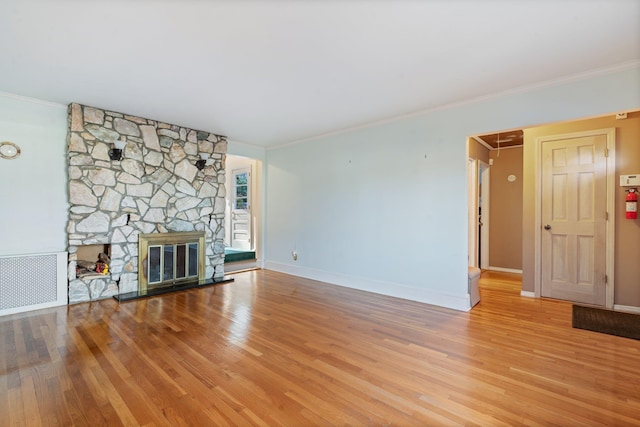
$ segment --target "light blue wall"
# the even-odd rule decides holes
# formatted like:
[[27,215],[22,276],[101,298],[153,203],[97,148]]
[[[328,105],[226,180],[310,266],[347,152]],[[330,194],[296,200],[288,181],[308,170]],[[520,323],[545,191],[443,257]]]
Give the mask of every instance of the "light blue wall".
[[66,156],[67,110],[65,106],[46,103],[0,94],[0,141],[12,141],[21,147],[21,157],[12,160],[0,159],[0,256],[32,254],[67,251],[66,229],[68,204],[67,189],[67,165]]
[[[324,138],[267,152],[266,171],[266,267],[333,283],[437,304],[463,310],[468,308],[467,281],[467,223],[466,140],[470,135],[574,119],[640,108],[640,70],[637,66],[616,72],[511,94]],[[295,250],[299,254],[296,262],[290,254]]]
[[232,140],[228,140],[227,154],[231,155],[240,156],[262,161],[265,159],[266,153],[265,149],[262,147]]
[[[14,160],[0,159],[0,256],[32,254],[67,251],[67,239],[66,230],[68,215],[67,148],[67,107],[34,99],[0,93],[0,141],[12,141],[21,147],[21,156]],[[230,141],[228,148],[231,153],[264,160],[264,148]]]
[[[594,116],[624,110],[640,109],[640,68],[636,68],[555,86],[550,86],[427,114],[266,152],[246,144],[229,142],[229,153],[265,160],[266,229],[264,233],[267,267],[357,288],[463,309],[467,301],[466,139],[469,135]],[[23,154],[16,160],[0,160],[0,256],[66,251],[67,208],[66,141],[67,123],[66,107],[0,94],[0,141],[11,141],[20,145]],[[299,252],[298,262],[291,259],[291,250]]]

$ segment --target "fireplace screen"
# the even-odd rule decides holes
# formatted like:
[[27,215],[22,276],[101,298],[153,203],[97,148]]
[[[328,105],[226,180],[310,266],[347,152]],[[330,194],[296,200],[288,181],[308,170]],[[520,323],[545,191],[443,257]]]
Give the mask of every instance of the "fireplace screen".
[[187,244],[152,245],[148,247],[148,285],[169,281],[176,279],[193,278],[198,278],[198,243],[191,243]]
[[205,244],[204,233],[196,232],[187,232],[183,233],[165,233],[139,234],[140,265],[139,272],[139,291],[144,291],[149,287],[163,286],[185,281],[204,279],[204,264]]

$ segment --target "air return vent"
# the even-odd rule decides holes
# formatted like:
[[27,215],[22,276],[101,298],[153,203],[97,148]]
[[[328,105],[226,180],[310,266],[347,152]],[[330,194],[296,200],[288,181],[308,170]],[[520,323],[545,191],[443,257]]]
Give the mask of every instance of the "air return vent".
[[0,315],[8,314],[53,306],[66,304],[67,300],[66,266],[67,260],[67,252],[61,253],[20,256],[0,257]]

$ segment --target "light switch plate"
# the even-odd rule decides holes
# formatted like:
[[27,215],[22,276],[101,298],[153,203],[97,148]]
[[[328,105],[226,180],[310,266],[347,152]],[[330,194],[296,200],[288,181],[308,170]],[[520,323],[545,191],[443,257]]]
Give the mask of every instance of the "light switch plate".
[[633,175],[621,175],[620,178],[620,186],[627,187],[640,187],[640,174],[635,174]]

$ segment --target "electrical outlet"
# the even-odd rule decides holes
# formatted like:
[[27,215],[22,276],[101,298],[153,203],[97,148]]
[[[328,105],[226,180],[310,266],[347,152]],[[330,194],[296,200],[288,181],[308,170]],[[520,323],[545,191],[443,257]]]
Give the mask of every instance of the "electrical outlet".
[[297,261],[298,255],[296,251],[292,251],[291,254],[294,261]]

